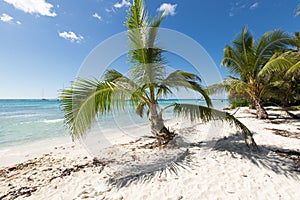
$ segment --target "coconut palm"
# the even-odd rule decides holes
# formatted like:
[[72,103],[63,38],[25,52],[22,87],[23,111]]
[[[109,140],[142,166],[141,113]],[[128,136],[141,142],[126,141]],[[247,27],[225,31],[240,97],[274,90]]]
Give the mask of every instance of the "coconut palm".
[[265,33],[259,40],[255,41],[251,33],[247,27],[243,27],[242,32],[238,34],[232,42],[232,46],[226,46],[224,50],[224,57],[221,64],[226,67],[232,75],[221,83],[210,87],[210,91],[217,91],[218,88],[227,89],[229,92],[232,91],[246,94],[249,98],[249,102],[254,101],[257,112],[257,117],[260,119],[268,118],[268,115],[262,104],[264,96],[268,90],[269,86],[268,80],[258,75],[268,61],[276,51],[282,51],[288,49],[289,45],[294,44],[293,38],[288,34],[280,30],[276,30]]
[[[127,106],[131,106],[139,116],[144,117],[145,115],[149,118],[151,126],[151,132],[158,141],[158,145],[167,144],[175,135],[164,125],[163,114],[165,110],[173,108],[174,114],[185,117],[191,120],[200,119],[205,122],[212,120],[223,120],[234,124],[244,133],[246,144],[251,143],[255,144],[251,133],[248,128],[237,119],[230,114],[211,108],[212,102],[200,84],[201,79],[195,74],[179,70],[173,72],[167,75],[165,66],[166,61],[163,55],[164,50],[155,46],[158,29],[165,16],[164,13],[150,19],[145,9],[143,0],[135,0],[128,13],[126,23],[128,30],[128,36],[130,40],[129,62],[132,64],[129,70],[129,76],[124,75],[115,70],[107,70],[102,81],[96,79],[92,80],[79,79],[72,84],[71,88],[64,90],[61,95],[61,103],[62,107],[65,112],[65,120],[71,130],[71,135],[79,137],[85,134],[98,114],[104,115],[114,110],[123,109]],[[158,102],[160,98],[164,98],[173,93],[174,89],[186,88],[197,92],[204,97],[207,107],[198,105],[173,103],[165,107],[161,107]]]
[[270,60],[259,73],[258,76],[264,78],[268,78],[272,87],[269,95],[275,99],[279,99],[282,103],[283,107],[287,107],[288,106],[295,101],[299,99],[300,89],[300,78],[299,80],[300,74],[300,56],[299,51],[290,50],[283,53],[274,54],[274,55]]

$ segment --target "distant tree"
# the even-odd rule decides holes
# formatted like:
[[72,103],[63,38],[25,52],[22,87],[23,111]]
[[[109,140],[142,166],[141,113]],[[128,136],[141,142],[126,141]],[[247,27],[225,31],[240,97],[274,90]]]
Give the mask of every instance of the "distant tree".
[[272,98],[280,100],[283,107],[287,107],[296,102],[300,100],[300,52],[298,51],[289,50],[283,53],[274,54],[274,55],[259,73],[258,76],[264,78],[268,78],[270,86],[269,95]]
[[271,31],[264,34],[260,39],[255,41],[251,33],[246,26],[241,31],[232,41],[232,46],[226,46],[224,50],[224,56],[221,64],[228,69],[231,75],[221,83],[210,87],[211,92],[221,89],[225,89],[230,92],[245,93],[248,95],[250,103],[254,101],[257,112],[257,117],[260,119],[265,119],[269,117],[263,106],[263,99],[269,88],[269,81],[262,76],[259,76],[260,71],[265,67],[265,65],[276,51],[283,51],[288,49],[289,45],[296,43],[290,35],[280,30]]

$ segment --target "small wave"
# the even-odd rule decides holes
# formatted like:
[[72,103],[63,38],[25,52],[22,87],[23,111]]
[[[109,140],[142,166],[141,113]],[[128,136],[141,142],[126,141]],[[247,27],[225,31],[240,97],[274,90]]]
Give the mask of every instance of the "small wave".
[[61,122],[65,119],[53,119],[51,120],[42,120],[43,123],[48,123],[49,124]]
[[13,114],[9,113],[11,114],[6,113],[2,113],[1,112],[0,117],[6,118],[4,119],[17,118],[21,118],[36,117],[41,115],[39,114]]

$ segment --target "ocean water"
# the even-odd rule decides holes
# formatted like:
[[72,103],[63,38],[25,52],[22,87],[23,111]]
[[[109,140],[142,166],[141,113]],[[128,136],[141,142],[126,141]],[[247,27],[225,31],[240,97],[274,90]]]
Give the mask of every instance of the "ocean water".
[[[66,137],[70,137],[69,131],[64,123],[63,112],[60,107],[60,102],[56,100],[0,100],[0,149],[2,149],[48,139]],[[149,122],[147,118],[141,118],[134,113],[134,110],[129,108],[123,112],[111,113],[105,116],[99,116],[97,121],[98,126],[102,131],[119,128],[132,126],[134,124],[141,124],[145,125]],[[204,105],[204,101],[198,100],[162,100],[159,102],[162,107],[168,104],[176,102]],[[228,100],[213,100],[214,108],[221,109],[229,106]],[[169,109],[163,117],[168,118],[172,116],[172,111]]]

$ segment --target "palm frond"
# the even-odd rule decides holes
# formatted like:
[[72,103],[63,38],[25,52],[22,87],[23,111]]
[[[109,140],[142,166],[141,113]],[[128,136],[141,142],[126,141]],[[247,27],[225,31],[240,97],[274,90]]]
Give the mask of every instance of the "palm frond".
[[140,102],[136,107],[136,113],[141,117],[143,117],[145,109],[146,109],[147,104],[144,102]]
[[107,70],[104,75],[104,81],[111,82],[115,82],[119,80],[121,80],[119,79],[125,76],[119,72],[115,70]]
[[224,54],[223,59],[221,63],[221,65],[225,66],[229,71],[231,74],[236,75],[240,74],[241,70],[242,67],[244,66],[243,61],[240,56],[238,52],[235,51],[232,47],[228,46],[226,46],[224,50]]
[[249,93],[253,92],[251,90],[251,85],[246,82],[243,81],[239,79],[233,77],[229,77],[231,78],[225,79],[223,80],[223,84],[229,86],[230,84],[230,88],[229,91],[233,90],[237,92],[238,93],[243,93],[247,92]]
[[165,85],[159,84],[161,85],[158,85],[157,93],[156,94],[157,99],[164,97],[166,97],[171,94],[173,94],[172,90],[168,87]]
[[141,103],[143,103],[147,106],[149,106],[147,102],[149,101],[147,90],[146,91],[147,85],[142,85],[144,86],[140,87],[133,81],[119,72],[115,70],[107,70],[104,76],[104,81],[111,82],[112,82],[120,89],[130,94],[130,102],[132,107]]
[[290,68],[293,64],[287,59],[281,56],[281,57],[276,58],[271,60],[265,64],[265,65],[260,71],[258,74],[259,77],[264,77],[262,76],[268,75],[275,72],[281,72]]
[[134,94],[130,89],[121,87],[116,84],[112,82],[94,80],[90,80],[78,79],[78,81],[74,82],[71,88],[66,90],[62,91],[61,96],[61,105],[65,113],[65,120],[71,131],[71,134],[77,137],[81,136],[90,128],[98,113],[106,114],[112,110],[116,110],[123,109],[127,106],[127,99],[131,99],[133,104],[137,103],[136,99],[140,97],[139,101],[144,101],[141,97]]
[[245,64],[249,63],[249,53],[251,54],[253,51],[253,45],[254,43],[252,34],[246,26],[244,26],[241,33],[237,35],[235,39],[232,41],[233,47],[234,50],[238,52],[241,58],[244,62]]
[[282,53],[278,56],[276,55],[271,58],[265,65],[261,70],[258,76],[263,76],[268,75],[272,73],[278,73],[282,72],[286,74],[284,75],[287,76],[291,75],[300,69],[299,53],[297,52],[292,51],[288,51],[283,53]]
[[148,13],[146,12],[145,7],[144,0],[134,0],[134,2],[127,13],[127,15],[126,26],[130,29],[128,30],[133,30],[141,28],[145,26],[147,26],[148,17]]
[[165,14],[158,14],[157,16],[152,19],[149,23],[150,26],[148,30],[148,34],[147,45],[149,48],[154,48],[155,46],[155,42],[157,35],[157,33],[159,29],[158,29],[160,26],[165,17]]
[[243,53],[248,52],[246,51],[251,51],[253,43],[253,37],[247,26],[244,26],[242,29],[241,33],[236,36],[234,40],[232,40],[233,46],[234,44],[234,50],[235,48],[238,52]]
[[291,36],[287,33],[281,30],[273,30],[275,31],[271,31],[264,34],[257,44],[256,49],[255,47],[257,58],[257,62],[260,62],[260,59],[270,59],[276,51],[289,49],[288,48],[289,45],[295,45],[295,41],[292,36]]
[[111,98],[114,87],[114,84],[109,82],[100,82],[96,80],[86,80],[80,79],[73,83],[71,88],[63,91],[61,95],[61,105],[65,113],[65,119],[71,131],[71,134],[75,136],[80,136],[89,129],[98,112],[105,113],[110,110],[111,106]]
[[253,136],[250,130],[242,123],[236,118],[232,115],[226,112],[224,112],[214,109],[203,106],[198,105],[186,104],[181,104],[175,103],[174,106],[174,113],[179,116],[182,116],[189,119],[193,121],[197,119],[201,119],[203,122],[207,122],[213,120],[218,120],[225,121],[231,124],[234,124],[237,128],[241,130],[241,131],[244,136],[245,142],[247,145],[251,144],[255,146],[256,146],[256,144],[253,138]]
[[165,72],[164,64],[167,62],[161,54],[165,51],[160,48],[155,47],[155,43],[157,35],[158,28],[163,20],[165,15],[159,15],[155,18],[150,21],[148,15],[145,10],[144,1],[142,0],[135,0],[129,11],[127,19],[126,24],[128,28],[128,34],[130,41],[129,45],[131,49],[129,52],[129,57],[128,61],[134,65],[130,69],[130,78],[138,84],[140,85],[156,83],[163,79]]
[[289,67],[291,68],[287,70],[286,75],[290,75],[296,73],[298,71],[300,71],[300,61],[298,62],[291,67]]
[[156,83],[160,82],[164,78],[165,74],[165,69],[164,65],[166,64],[165,60],[162,54],[164,51],[158,48],[146,48],[142,49],[139,49],[131,50],[131,58],[130,62],[134,64],[130,67],[130,78],[138,84],[140,85]]
[[169,88],[178,88],[182,87],[183,88],[190,89],[199,93],[203,96],[208,106],[212,106],[211,100],[206,92],[199,83],[201,82],[201,81],[200,77],[195,74],[179,70],[178,70],[170,74],[169,75],[169,76],[161,82],[161,84],[168,87]]
[[225,91],[229,91],[231,88],[231,84],[230,84],[225,80],[224,80],[220,83],[211,85],[207,87],[206,88],[205,90],[207,94],[211,95],[213,94],[220,93]]

